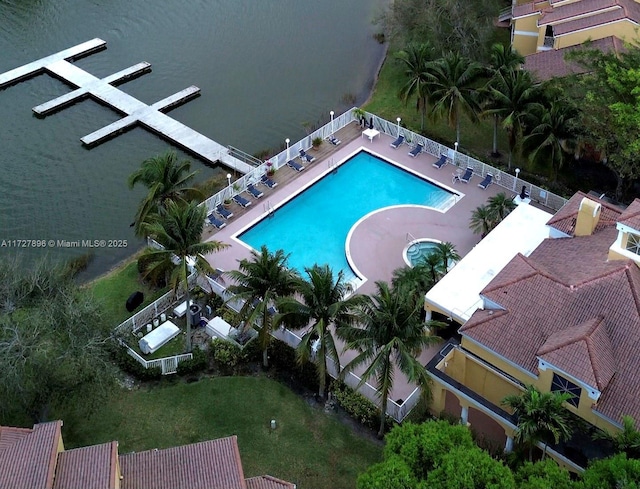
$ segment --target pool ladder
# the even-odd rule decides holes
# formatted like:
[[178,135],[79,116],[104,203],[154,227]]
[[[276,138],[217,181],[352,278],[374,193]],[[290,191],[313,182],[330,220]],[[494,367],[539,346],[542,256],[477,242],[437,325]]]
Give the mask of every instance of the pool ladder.
[[407,232],[406,235],[406,242],[415,241],[416,239],[411,233]]
[[327,163],[328,168],[333,171],[334,174],[337,173],[338,167],[339,166],[335,163],[333,158],[330,158]]
[[267,213],[268,217],[272,217],[274,215],[275,211],[275,210],[268,199],[263,205],[263,211]]

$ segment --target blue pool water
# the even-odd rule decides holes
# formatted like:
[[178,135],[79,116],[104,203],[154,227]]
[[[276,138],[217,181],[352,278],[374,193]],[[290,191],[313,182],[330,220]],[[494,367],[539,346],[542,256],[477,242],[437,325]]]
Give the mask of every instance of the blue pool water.
[[264,219],[238,237],[252,248],[259,249],[264,244],[271,252],[281,248],[289,255],[289,266],[303,272],[304,268],[328,263],[335,273],[342,269],[348,279],[355,278],[346,260],[345,249],[346,238],[350,229],[360,218],[374,210],[393,205],[412,204],[428,206],[442,209],[452,205],[454,194],[366,152],[362,151],[340,166],[337,173],[330,173],[275,211],[272,216]]
[[407,257],[412,267],[424,260],[435,248],[437,245],[437,243],[432,241],[419,241],[412,244],[407,248]]

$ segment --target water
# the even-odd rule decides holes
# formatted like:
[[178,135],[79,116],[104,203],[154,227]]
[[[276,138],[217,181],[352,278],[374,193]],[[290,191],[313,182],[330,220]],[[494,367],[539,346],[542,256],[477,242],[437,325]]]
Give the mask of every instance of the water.
[[436,249],[437,243],[432,241],[419,241],[409,246],[406,253],[409,261],[412,267],[421,262],[430,254]]
[[[224,145],[232,145],[250,153],[283,146],[285,137],[295,141],[305,135],[302,123],[328,122],[330,109],[338,113],[355,103],[343,99],[354,97],[356,106],[367,96],[384,50],[371,36],[378,30],[371,22],[387,0],[230,0],[177,2],[170,0],[93,0],[0,0],[0,73],[98,36],[107,41],[108,49],[77,61],[78,66],[101,78],[141,61],[151,62],[153,72],[119,87],[149,105],[194,83],[202,89],[202,96],[170,112],[171,116]],[[58,240],[109,239],[127,240],[127,248],[98,249],[86,277],[98,275],[137,250],[142,244],[129,227],[144,190],[126,188],[127,177],[147,158],[169,149],[169,144],[139,127],[90,150],[83,148],[79,138],[120,118],[114,111],[87,100],[40,120],[32,115],[31,108],[69,91],[63,83],[44,74],[0,91],[2,150],[0,154],[0,244],[20,239]],[[84,253],[88,249],[39,248],[22,250],[30,260],[46,253],[65,257]],[[181,153],[192,160],[201,180],[220,173]],[[12,246],[4,246],[0,253],[12,253]]]
[[352,275],[345,253],[345,245],[348,232],[357,221],[370,212],[388,206],[407,204],[423,205],[443,209],[452,203],[453,194],[366,152],[360,152],[339,168],[338,172],[329,174],[277,210],[273,216],[264,219],[238,238],[257,250],[264,244],[271,250],[283,249],[290,254],[288,265],[300,271],[315,264],[329,264],[334,271],[343,270],[347,275]]

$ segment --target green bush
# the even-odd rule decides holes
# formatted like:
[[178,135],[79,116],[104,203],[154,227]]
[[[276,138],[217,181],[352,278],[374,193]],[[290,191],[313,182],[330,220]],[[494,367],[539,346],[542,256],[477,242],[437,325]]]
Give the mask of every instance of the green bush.
[[234,371],[238,365],[242,358],[242,350],[236,345],[230,342],[217,338],[211,339],[211,353],[214,361],[219,369],[225,371]]
[[180,362],[177,367],[177,375],[185,375],[200,372],[206,369],[208,365],[207,356],[205,352],[199,348],[195,348],[192,352],[192,359],[183,361]]
[[[352,389],[342,382],[337,381],[333,383],[332,392],[334,397],[340,406],[349,414],[365,426],[374,429],[378,427],[380,420],[380,409],[365,397]],[[394,420],[388,417],[385,424],[388,429],[394,425]]]
[[272,340],[269,347],[271,363],[276,369],[286,372],[291,375],[292,380],[306,387],[311,390],[317,391],[319,389],[318,372],[315,364],[311,362],[307,362],[300,364],[297,359],[296,350],[280,340]]
[[125,348],[117,345],[113,347],[112,355],[117,365],[124,371],[142,381],[156,380],[162,378],[162,371],[160,367],[146,368],[128,354]]

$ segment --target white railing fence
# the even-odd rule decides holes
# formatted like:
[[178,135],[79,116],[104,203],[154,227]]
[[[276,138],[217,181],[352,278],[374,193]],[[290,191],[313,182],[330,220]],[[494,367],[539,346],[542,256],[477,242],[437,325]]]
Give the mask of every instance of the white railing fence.
[[183,361],[190,360],[194,357],[191,353],[151,360],[147,360],[140,356],[137,352],[121,341],[120,343],[122,347],[126,348],[128,354],[142,365],[146,369],[157,367],[161,369],[162,375],[166,375],[176,373],[178,364]]

